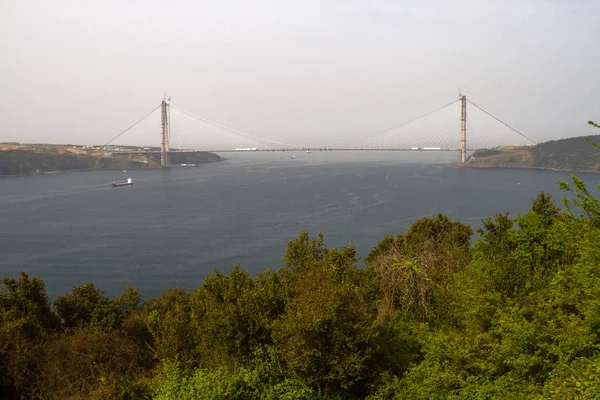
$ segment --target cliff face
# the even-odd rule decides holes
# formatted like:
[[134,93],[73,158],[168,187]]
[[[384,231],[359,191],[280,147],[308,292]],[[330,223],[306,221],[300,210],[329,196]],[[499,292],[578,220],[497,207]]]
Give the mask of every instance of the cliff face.
[[[483,168],[487,167],[508,168],[539,168],[556,170],[589,172],[596,171],[600,163],[600,149],[596,148],[583,137],[577,137],[542,143],[531,147],[504,148],[476,151],[467,162],[467,167],[478,167]],[[600,135],[588,137],[593,142],[600,143]]]

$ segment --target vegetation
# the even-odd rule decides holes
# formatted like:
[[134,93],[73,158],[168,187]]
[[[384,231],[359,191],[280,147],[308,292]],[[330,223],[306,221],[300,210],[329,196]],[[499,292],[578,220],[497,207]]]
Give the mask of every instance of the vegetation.
[[[600,135],[586,137],[578,137],[546,142],[530,147],[506,148],[476,151],[466,165],[473,167],[492,167],[515,168],[538,168],[571,171],[594,171],[600,164],[600,152],[589,145],[588,141],[600,141]],[[596,125],[590,120],[592,126]]]
[[24,150],[6,150],[0,152],[0,175],[18,175],[40,173],[52,171],[91,169],[96,165],[96,159],[88,155],[78,155],[69,153],[63,154],[52,152],[35,152]]
[[[50,147],[35,149],[22,149],[0,150],[0,175],[17,175],[40,174],[55,171],[83,170],[88,169],[112,169],[151,168],[160,166],[160,156],[155,154],[145,155],[136,155],[132,157],[128,155],[121,155],[105,156],[99,153],[84,152],[80,151],[76,152],[65,151],[64,147]],[[181,153],[173,152],[170,156],[172,164],[194,164],[219,161],[220,157],[216,154],[203,152],[199,153]]]
[[539,193],[528,212],[513,218],[503,213],[483,219],[478,240],[471,246],[472,228],[441,214],[415,221],[407,233],[383,238],[365,259],[365,268],[359,268],[355,247],[327,248],[322,235],[311,237],[305,232],[286,246],[282,270],[267,270],[253,277],[235,264],[229,274],[212,273],[192,292],[171,288],[158,297],[144,300],[133,286],[111,300],[89,282],[50,302],[43,281],[25,274],[2,279],[0,290],[0,399],[288,399],[489,399],[592,399],[600,393],[600,204],[576,175],[572,183],[560,182],[561,188],[572,194],[559,209],[549,194]]

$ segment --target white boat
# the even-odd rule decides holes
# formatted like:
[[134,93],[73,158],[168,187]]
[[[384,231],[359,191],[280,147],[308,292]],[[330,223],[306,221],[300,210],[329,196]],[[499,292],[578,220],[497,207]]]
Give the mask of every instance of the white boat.
[[131,177],[129,177],[126,181],[118,182],[113,181],[112,185],[113,187],[124,186],[129,186],[134,184]]
[[306,153],[311,153],[311,150],[306,150]]

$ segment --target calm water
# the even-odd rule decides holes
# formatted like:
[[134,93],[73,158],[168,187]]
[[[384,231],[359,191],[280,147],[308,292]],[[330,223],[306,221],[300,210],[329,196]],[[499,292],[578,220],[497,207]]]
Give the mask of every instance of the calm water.
[[[118,294],[125,284],[133,283],[146,295],[156,295],[169,287],[177,286],[192,289],[213,269],[227,271],[235,261],[253,273],[270,266],[280,268],[286,241],[295,238],[303,229],[315,234],[323,231],[327,245],[334,247],[353,241],[362,257],[386,234],[404,232],[416,218],[442,212],[478,227],[480,218],[502,211],[525,212],[538,192],[549,191],[561,198],[555,181],[570,174],[536,170],[483,170],[446,167],[429,163],[425,154],[374,153],[296,153],[296,160],[288,153],[230,154],[227,161],[198,167],[165,170],[107,171],[77,172],[30,177],[0,179],[0,275],[18,274],[21,269],[45,279],[50,297],[70,291],[71,286],[93,281],[109,295]],[[132,176],[136,182],[134,187],[112,188],[110,182]],[[588,183],[597,184],[599,176],[591,174],[580,174]]]

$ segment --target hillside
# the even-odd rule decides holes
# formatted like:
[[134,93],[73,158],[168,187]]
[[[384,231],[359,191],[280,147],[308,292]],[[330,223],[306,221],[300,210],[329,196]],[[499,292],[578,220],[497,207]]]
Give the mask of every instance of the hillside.
[[[0,176],[39,174],[58,171],[94,169],[156,168],[160,167],[160,155],[156,154],[145,155],[141,154],[130,155],[122,154],[115,154],[111,155],[96,153],[71,146],[43,145],[24,145],[13,143],[9,144],[0,144]],[[173,152],[170,156],[172,164],[197,164],[220,161],[221,159],[218,155],[206,152],[194,153],[179,153]]]
[[538,168],[555,170],[589,172],[595,171],[600,164],[600,150],[591,145],[586,139],[588,138],[596,143],[600,143],[600,135],[578,137],[546,142],[530,147],[501,148],[497,149],[476,151],[467,162],[467,167],[492,168]]

